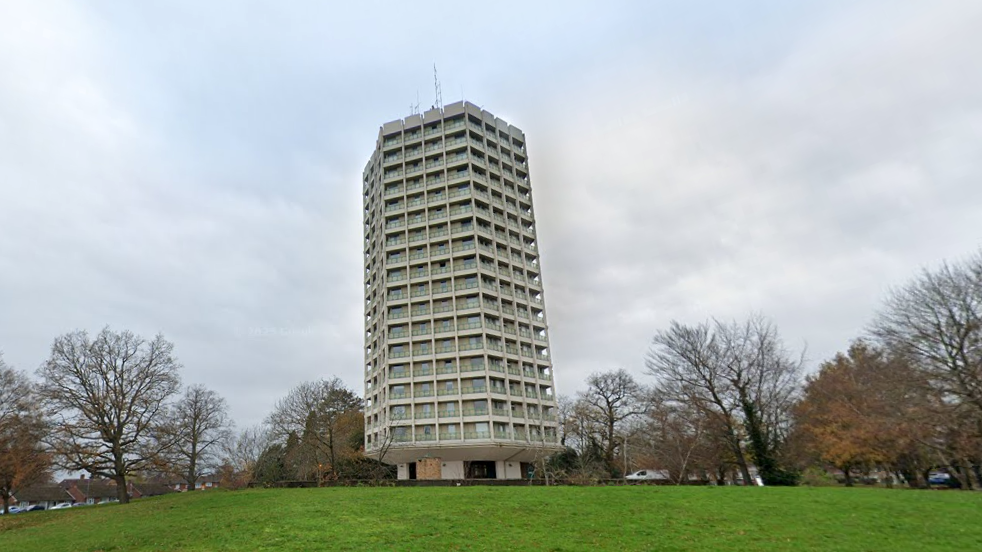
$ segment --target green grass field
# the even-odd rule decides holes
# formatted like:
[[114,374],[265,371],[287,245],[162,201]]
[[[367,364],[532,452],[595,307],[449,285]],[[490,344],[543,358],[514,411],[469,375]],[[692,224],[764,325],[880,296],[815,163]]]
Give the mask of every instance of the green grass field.
[[982,550],[982,493],[831,488],[551,487],[346,488],[210,491],[143,499],[128,505],[108,505],[0,517],[0,550],[41,551],[219,550],[223,551],[404,550],[435,552],[446,550],[863,550]]

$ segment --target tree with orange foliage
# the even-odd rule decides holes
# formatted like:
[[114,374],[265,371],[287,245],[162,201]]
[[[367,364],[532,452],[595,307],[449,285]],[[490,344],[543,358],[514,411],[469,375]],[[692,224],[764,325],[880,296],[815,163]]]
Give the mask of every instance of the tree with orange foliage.
[[50,475],[51,459],[43,447],[46,430],[45,422],[39,411],[31,383],[27,376],[7,366],[0,356],[0,497],[3,513],[8,513],[11,495],[14,490],[21,489],[46,479]]
[[925,402],[923,386],[917,385],[917,371],[902,358],[860,340],[853,343],[846,354],[837,354],[833,360],[823,363],[818,374],[807,379],[803,398],[795,408],[798,440],[820,460],[843,471],[847,487],[853,485],[852,470],[870,468],[876,466],[917,473],[903,468],[903,457],[916,446],[924,424],[919,423]]

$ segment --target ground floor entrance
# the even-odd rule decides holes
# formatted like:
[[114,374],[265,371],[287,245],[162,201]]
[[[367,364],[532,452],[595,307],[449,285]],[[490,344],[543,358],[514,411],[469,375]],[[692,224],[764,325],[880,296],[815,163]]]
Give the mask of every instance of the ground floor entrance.
[[472,461],[467,464],[467,479],[496,479],[496,462],[490,461]]

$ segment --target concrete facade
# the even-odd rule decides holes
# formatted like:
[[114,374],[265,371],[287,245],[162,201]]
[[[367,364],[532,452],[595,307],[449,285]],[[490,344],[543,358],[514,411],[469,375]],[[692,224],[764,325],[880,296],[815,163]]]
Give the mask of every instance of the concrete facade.
[[459,102],[384,124],[363,177],[364,229],[366,454],[398,465],[399,479],[431,477],[434,464],[441,470],[436,478],[450,479],[470,477],[521,478],[521,462],[533,462],[558,449],[555,392],[524,132],[472,104]]

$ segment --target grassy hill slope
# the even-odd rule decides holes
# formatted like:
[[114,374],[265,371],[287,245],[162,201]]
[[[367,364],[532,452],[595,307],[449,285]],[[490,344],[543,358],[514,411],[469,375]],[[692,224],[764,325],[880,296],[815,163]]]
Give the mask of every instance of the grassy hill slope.
[[346,488],[209,491],[138,500],[129,505],[108,505],[0,517],[0,549],[30,551],[129,551],[133,550],[204,551],[416,550],[431,552],[455,550],[982,550],[982,493],[826,488],[596,487],[463,487],[455,488]]

